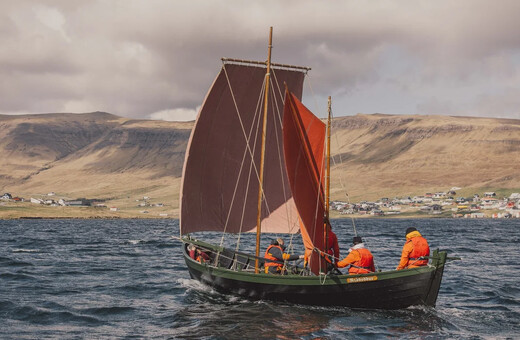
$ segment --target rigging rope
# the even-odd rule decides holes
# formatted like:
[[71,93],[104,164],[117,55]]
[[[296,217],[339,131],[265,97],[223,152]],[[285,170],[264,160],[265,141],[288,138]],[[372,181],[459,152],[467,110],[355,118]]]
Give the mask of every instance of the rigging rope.
[[[228,85],[233,101],[239,122],[246,141],[246,146],[239,171],[239,175],[237,179],[225,223],[224,228],[221,239],[220,246],[223,246],[224,239],[229,221],[230,216],[236,195],[238,187],[239,180],[241,175],[247,152],[248,150],[251,157],[250,172],[253,167],[258,179],[258,171],[254,162],[254,153],[251,149],[250,144],[250,140],[253,130],[254,124],[252,124],[248,135],[246,132],[236,100],[225,65],[224,63],[223,68],[226,78]],[[259,105],[261,94],[260,94],[259,98],[253,119],[253,123],[259,111]],[[255,138],[255,143],[252,150],[255,150],[256,146],[256,142],[257,138]],[[241,222],[242,222],[244,217],[244,212],[241,217]],[[249,187],[249,183],[250,175],[246,186]],[[242,223],[239,227],[242,228]],[[239,236],[241,233],[241,229],[240,229]]]
[[[236,113],[246,142],[246,145],[239,170],[238,176],[233,193],[230,205],[227,213],[226,220],[220,243],[221,248],[223,246],[227,228],[236,197],[240,178],[242,174],[246,159],[246,155],[249,154],[251,160],[249,170],[249,174],[247,178],[245,198],[249,191],[249,187],[251,183],[251,173],[254,169],[258,182],[260,181],[259,174],[254,158],[254,153],[256,149],[258,140],[258,136],[261,132],[259,130],[261,115],[260,113],[261,109],[262,98],[265,93],[265,85],[266,77],[264,77],[263,85],[258,98],[257,104],[253,118],[253,123],[247,133],[242,119],[228,73],[224,63],[223,68],[235,108]],[[279,96],[277,97],[274,89],[272,89],[273,95],[270,96],[272,107],[276,108],[279,123],[281,131],[281,116],[277,102],[277,98],[283,100],[277,80],[275,83],[277,85]],[[239,251],[242,229],[245,216],[246,207],[246,203],[244,200],[241,217],[240,228],[237,238],[236,250]],[[262,187],[262,197],[264,201],[267,215],[271,215],[269,204]],[[280,147],[278,147],[278,153],[281,175],[283,175],[283,166]],[[283,188],[284,200],[287,201],[287,195],[285,185],[285,179],[282,183]],[[275,129],[278,145],[280,145],[279,141],[278,130]],[[251,150],[251,138],[253,138],[254,142]],[[286,204],[287,217],[290,215]],[[276,114],[273,118],[276,127]],[[295,226],[289,226],[291,231]],[[292,231],[291,233],[291,246],[292,244]],[[254,130],[257,134],[252,134]],[[273,86],[269,88],[275,88]]]

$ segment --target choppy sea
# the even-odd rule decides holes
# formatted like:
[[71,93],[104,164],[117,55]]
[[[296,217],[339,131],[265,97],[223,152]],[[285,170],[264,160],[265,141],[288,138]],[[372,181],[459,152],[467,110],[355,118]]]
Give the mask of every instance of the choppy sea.
[[[262,301],[250,301],[236,297],[222,295],[190,279],[181,255],[179,242],[173,237],[179,234],[178,220],[133,220],[0,220],[0,339],[317,339],[371,339],[375,338],[434,339],[520,339],[520,220],[392,219],[364,219],[355,221],[355,227],[373,253],[378,267],[383,270],[396,268],[407,227],[414,226],[428,239],[431,247],[449,250],[449,256],[459,256],[463,260],[447,263],[436,308],[416,307],[393,311],[314,307]],[[352,220],[346,219],[332,221],[345,256],[353,235]],[[251,245],[252,238],[245,237],[242,242]],[[270,235],[265,235],[262,240],[267,244]]]

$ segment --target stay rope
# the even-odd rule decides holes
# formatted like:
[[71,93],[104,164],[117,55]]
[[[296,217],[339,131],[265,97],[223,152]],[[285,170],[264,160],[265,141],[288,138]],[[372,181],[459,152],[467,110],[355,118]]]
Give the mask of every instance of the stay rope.
[[[345,183],[344,176],[343,172],[340,172],[339,179],[340,185],[342,189],[345,193],[349,206],[352,205],[349,194],[348,194]],[[355,220],[353,216],[350,216],[352,227],[354,232],[354,236],[358,236]],[[314,99],[316,99],[310,80],[310,76],[308,76],[309,80],[308,82],[310,90]],[[336,133],[334,136],[337,145],[340,146],[338,136]],[[336,159],[335,157],[331,157],[333,162],[334,166],[337,166]],[[338,154],[339,158],[339,164],[343,163],[342,159],[341,154]],[[331,108],[331,118],[334,118],[334,114]],[[365,237],[364,243],[368,245],[368,243]],[[378,270],[377,264],[375,264],[376,270]],[[317,103],[314,104],[318,107]],[[331,256],[329,254],[325,254]]]
[[[246,156],[249,154],[251,160],[249,165],[249,174],[247,178],[245,198],[247,196],[251,182],[251,172],[254,170],[258,183],[260,182],[259,171],[254,160],[254,153],[257,147],[257,142],[259,138],[254,138],[254,142],[251,149],[251,138],[254,136],[258,137],[261,132],[259,128],[262,115],[260,113],[262,99],[265,94],[265,84],[266,78],[265,76],[262,88],[259,94],[254,116],[253,117],[253,123],[250,128],[248,134],[242,120],[241,115],[228,73],[224,62],[223,69],[233,102],[239,123],[246,142],[246,147],[242,159],[230,204],[227,214],[220,242],[220,247],[223,246],[225,237],[231,214],[237,194],[239,183],[246,161]],[[281,115],[279,108],[276,104],[278,98],[283,98],[279,85],[277,98],[273,85],[271,89],[273,95],[270,97],[272,105],[277,111],[273,118],[275,126],[278,120],[281,131],[282,122]],[[236,251],[239,251],[243,224],[246,210],[246,201],[243,202],[241,215],[240,228],[237,238]],[[281,175],[283,176],[282,150],[278,147],[277,149]],[[272,214],[262,187],[262,197],[265,204],[267,215]],[[285,202],[287,200],[287,193],[285,181],[282,181],[282,188]],[[291,235],[290,246],[292,249],[292,240],[294,225],[288,227]],[[291,213],[286,204],[286,212],[289,221],[292,221]],[[275,129],[275,134],[278,146],[280,139],[277,129]],[[257,131],[257,135],[253,135],[253,131]],[[274,77],[277,78],[273,68]],[[278,86],[278,81],[274,82]]]
[[[246,143],[246,147],[243,155],[239,172],[228,211],[220,243],[220,247],[223,247],[224,239],[234,203],[236,197],[239,181],[248,151],[251,158],[250,169],[247,183],[246,184],[246,194],[249,189],[251,171],[254,170],[259,182],[258,170],[254,161],[254,150],[256,150],[256,144],[257,138],[255,138],[255,142],[253,146],[253,150],[251,150],[250,141],[255,124],[252,124],[248,135],[247,133],[242,120],[240,111],[238,107],[236,99],[226,68],[224,63],[223,68],[235,109]],[[257,120],[259,125],[260,114],[258,114],[260,110],[259,111],[263,90],[259,95],[253,121]],[[240,229],[238,234],[237,251],[239,248],[239,244],[245,212],[245,201],[244,203],[241,218]],[[264,83],[265,85],[265,78]]]

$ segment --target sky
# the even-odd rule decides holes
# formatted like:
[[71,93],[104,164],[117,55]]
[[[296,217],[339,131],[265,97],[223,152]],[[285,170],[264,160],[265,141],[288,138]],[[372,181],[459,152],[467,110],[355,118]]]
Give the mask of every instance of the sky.
[[0,0],[0,114],[13,114],[104,111],[124,117],[180,121],[193,120],[211,84],[222,66],[221,57],[266,61],[269,27],[273,26],[273,62],[311,67],[304,90],[304,102],[313,110],[326,111],[327,97],[331,95],[334,116],[377,113],[520,118],[520,0],[361,1],[307,0],[262,1],[216,0],[119,0],[106,1],[60,0]]

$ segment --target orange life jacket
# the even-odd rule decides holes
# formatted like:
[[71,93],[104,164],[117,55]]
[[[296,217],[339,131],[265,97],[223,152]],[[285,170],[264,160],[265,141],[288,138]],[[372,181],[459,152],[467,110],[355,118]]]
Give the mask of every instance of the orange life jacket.
[[210,260],[209,256],[205,253],[201,252],[201,253],[197,255],[196,260],[197,261],[200,263],[205,263],[209,261]]
[[374,265],[373,256],[369,250],[365,248],[358,248],[351,251],[357,251],[360,256],[360,260],[353,263],[349,269],[349,274],[358,274],[369,273],[374,271]]
[[[264,257],[266,260],[275,261],[280,261],[280,260],[271,255],[270,250],[274,247],[280,249],[280,250],[283,255],[283,250],[280,246],[276,245],[270,245],[267,249],[265,253]],[[278,267],[283,267],[283,264],[281,263],[265,261],[265,267],[269,267],[273,266]]]
[[411,268],[415,267],[424,266],[428,264],[428,259],[419,260],[420,256],[430,256],[430,251],[429,246],[426,239],[421,236],[417,236],[410,239],[413,245],[413,249],[409,256],[409,259],[407,268]]

